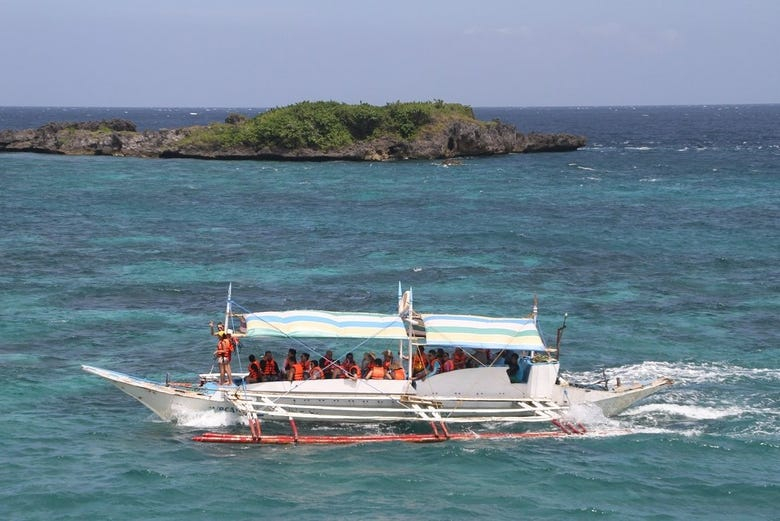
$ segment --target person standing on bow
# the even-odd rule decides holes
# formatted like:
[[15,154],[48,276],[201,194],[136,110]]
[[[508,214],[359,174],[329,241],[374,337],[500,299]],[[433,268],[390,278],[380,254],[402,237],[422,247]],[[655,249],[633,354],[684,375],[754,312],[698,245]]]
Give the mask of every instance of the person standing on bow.
[[216,336],[220,338],[225,335],[225,331],[223,323],[219,323],[218,322],[216,332],[214,328],[214,323],[215,322],[211,321],[209,322],[210,332],[212,336]]
[[230,364],[233,347],[233,342],[230,334],[226,333],[221,336],[214,354],[218,364],[220,373],[219,380],[220,385],[224,385],[232,383],[232,372]]

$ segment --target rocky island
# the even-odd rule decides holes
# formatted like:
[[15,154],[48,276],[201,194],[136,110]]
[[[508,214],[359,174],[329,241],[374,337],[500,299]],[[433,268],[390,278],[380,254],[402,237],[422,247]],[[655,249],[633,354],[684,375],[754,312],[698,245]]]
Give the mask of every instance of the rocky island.
[[35,129],[0,131],[0,152],[29,152],[74,155],[107,155],[158,158],[179,158],[324,161],[330,160],[383,161],[410,159],[450,159],[456,157],[538,152],[573,151],[585,145],[585,137],[565,133],[547,134],[521,133],[513,126],[496,120],[488,122],[477,120],[471,107],[435,101],[431,102],[390,103],[382,107],[365,104],[351,105],[335,102],[303,102],[286,107],[272,109],[251,118],[231,113],[224,122],[201,126],[138,132],[134,122],[120,119],[74,123],[52,122]]

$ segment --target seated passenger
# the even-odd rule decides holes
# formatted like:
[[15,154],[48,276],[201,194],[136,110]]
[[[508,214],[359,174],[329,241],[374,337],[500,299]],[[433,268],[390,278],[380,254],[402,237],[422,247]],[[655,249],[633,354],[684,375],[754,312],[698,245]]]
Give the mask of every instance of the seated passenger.
[[465,369],[467,365],[467,355],[461,347],[457,347],[454,352],[452,358],[454,369]]
[[297,358],[293,353],[288,357],[287,364],[289,368],[287,374],[287,379],[292,382],[293,381],[300,381],[304,380],[304,369],[303,365]]
[[442,366],[441,368],[442,372],[449,372],[454,370],[454,363],[447,352],[444,352],[442,358]]
[[275,381],[279,380],[280,369],[277,363],[274,359],[271,351],[266,351],[264,357],[260,362],[260,365],[262,372],[263,381]]
[[519,358],[518,353],[512,353],[507,361],[507,367],[508,367],[506,371],[509,377],[511,383],[521,383],[522,379],[522,374],[520,373]]
[[319,365],[323,372],[326,379],[334,378],[334,372],[337,371],[336,367],[338,364],[338,360],[334,359],[332,350],[327,350],[324,357],[319,360]]
[[384,365],[380,363],[376,363],[369,371],[364,378],[371,379],[391,379],[389,372],[385,369]]
[[344,363],[334,368],[334,378],[346,378],[350,376],[350,371],[354,365],[356,366],[352,353],[348,353],[345,357]]
[[311,366],[309,373],[308,379],[313,380],[324,379],[325,377],[323,370],[319,366],[318,360],[313,360],[310,362]]
[[254,354],[250,354],[248,358],[249,360],[248,371],[248,375],[244,379],[244,383],[257,383],[262,381],[262,371],[260,363],[257,360]]
[[417,352],[413,355],[412,366],[412,379],[416,379],[424,376],[426,368],[428,361],[425,355],[423,346],[418,346]]
[[390,367],[389,372],[393,380],[405,380],[406,378],[405,372],[401,364],[397,362],[393,362]]

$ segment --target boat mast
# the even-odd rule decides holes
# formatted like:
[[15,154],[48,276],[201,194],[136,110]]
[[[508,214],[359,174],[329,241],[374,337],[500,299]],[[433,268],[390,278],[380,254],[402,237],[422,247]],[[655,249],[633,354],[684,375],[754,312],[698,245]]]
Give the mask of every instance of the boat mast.
[[416,349],[413,345],[412,339],[414,335],[413,320],[413,294],[411,286],[409,290],[409,299],[407,317],[408,315],[408,336],[407,334],[408,342],[408,359],[407,378],[411,381],[413,373],[413,349]]
[[227,297],[225,316],[224,323],[225,330],[229,329],[229,322],[231,310],[231,302],[232,286],[232,282],[230,282],[229,285]]
[[[402,289],[401,282],[399,279],[398,286],[398,291],[397,295],[398,301],[398,312],[400,316],[403,312],[402,307]],[[399,339],[399,343],[398,352],[399,359],[402,363],[403,357],[403,340]],[[400,317],[403,321],[403,316]]]
[[[232,299],[232,282],[230,282],[228,290],[226,306],[224,323],[225,331],[229,329],[232,330],[232,327],[230,327],[231,309]],[[238,368],[240,372],[241,369],[241,363],[239,347],[239,343],[237,342],[235,343],[236,353],[236,357],[238,364]]]

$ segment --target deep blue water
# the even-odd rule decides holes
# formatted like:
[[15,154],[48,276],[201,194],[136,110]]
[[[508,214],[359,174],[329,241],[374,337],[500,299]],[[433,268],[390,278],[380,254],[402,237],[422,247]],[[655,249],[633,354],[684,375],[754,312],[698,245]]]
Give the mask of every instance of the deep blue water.
[[[0,517],[13,520],[269,518],[470,519],[775,519],[780,499],[780,335],[776,324],[780,303],[780,106],[753,106],[476,109],[482,119],[502,118],[525,131],[582,133],[589,145],[578,152],[469,159],[448,168],[434,161],[387,164],[235,162],[0,154],[0,334],[0,377],[9,384],[2,395]],[[200,418],[187,424],[158,423],[140,404],[79,368],[83,362],[161,380],[167,371],[181,379],[210,368],[213,345],[206,323],[220,318],[228,283],[233,282],[234,299],[250,310],[303,307],[392,312],[399,280],[414,288],[417,310],[507,315],[528,313],[538,294],[543,328],[552,335],[566,312],[569,317],[561,355],[565,374],[577,380],[598,381],[602,370],[625,381],[670,376],[677,384],[613,419],[582,418],[592,430],[626,429],[627,434],[559,439],[417,445],[258,447],[200,445],[191,436],[221,427],[219,418]],[[144,129],[221,121],[228,112],[257,113],[249,109],[110,109],[0,108],[0,128],[27,128],[53,121],[127,117]]]

